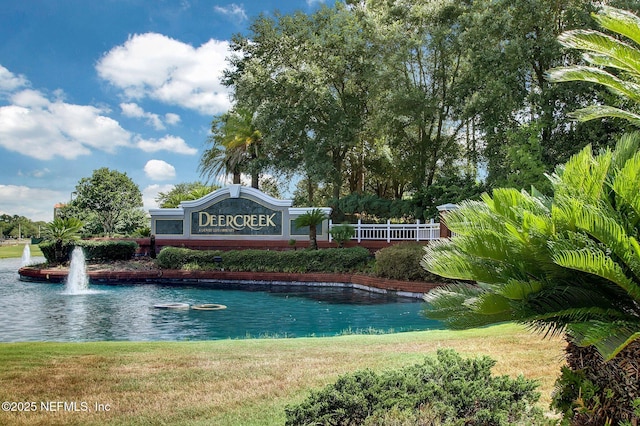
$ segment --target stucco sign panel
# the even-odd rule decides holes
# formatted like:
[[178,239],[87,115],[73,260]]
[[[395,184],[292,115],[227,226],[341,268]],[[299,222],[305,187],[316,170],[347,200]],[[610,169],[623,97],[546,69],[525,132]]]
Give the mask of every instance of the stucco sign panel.
[[282,235],[283,222],[282,211],[273,210],[254,201],[243,198],[228,198],[220,201],[206,208],[191,213],[191,235]]

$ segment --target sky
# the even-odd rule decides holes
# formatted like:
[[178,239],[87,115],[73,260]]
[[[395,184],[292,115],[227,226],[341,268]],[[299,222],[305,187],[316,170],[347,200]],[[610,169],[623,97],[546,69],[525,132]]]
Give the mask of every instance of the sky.
[[20,215],[35,221],[52,221],[54,204],[68,202],[80,179],[91,176],[94,170],[104,167],[127,174],[142,190],[145,209],[157,207],[156,196],[178,183],[202,180],[197,169],[201,156],[206,147],[212,117],[228,110],[231,105],[228,89],[220,84],[221,73],[227,66],[229,39],[236,33],[246,34],[251,21],[261,14],[311,12],[325,0],[247,0],[243,1],[197,0],[0,0],[0,214]]

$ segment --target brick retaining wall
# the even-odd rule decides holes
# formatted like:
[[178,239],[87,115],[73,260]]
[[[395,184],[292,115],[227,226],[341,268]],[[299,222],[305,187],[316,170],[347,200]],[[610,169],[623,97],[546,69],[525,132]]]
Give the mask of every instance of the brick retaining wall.
[[[105,283],[164,282],[179,282],[234,281],[283,282],[290,282],[309,283],[313,282],[330,283],[340,283],[360,286],[394,292],[411,293],[417,296],[428,292],[442,284],[422,282],[413,282],[387,279],[359,274],[313,273],[242,272],[214,271],[155,270],[143,271],[117,271],[104,270],[100,271],[89,271],[88,275],[92,281]],[[22,280],[31,281],[60,283],[66,279],[68,271],[64,269],[43,269],[32,267],[23,267],[18,271]]]

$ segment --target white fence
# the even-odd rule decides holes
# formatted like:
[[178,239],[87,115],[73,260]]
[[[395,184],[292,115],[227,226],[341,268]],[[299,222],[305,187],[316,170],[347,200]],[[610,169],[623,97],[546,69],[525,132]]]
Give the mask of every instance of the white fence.
[[[391,224],[389,220],[386,224],[362,224],[360,220],[355,224],[349,224],[355,228],[355,235],[351,239],[360,242],[364,240],[402,241],[423,241],[438,240],[440,237],[440,224],[436,222],[432,219],[429,223],[422,223],[418,220],[415,224]],[[329,220],[329,230],[338,225]],[[329,232],[329,241],[332,241],[332,237]]]

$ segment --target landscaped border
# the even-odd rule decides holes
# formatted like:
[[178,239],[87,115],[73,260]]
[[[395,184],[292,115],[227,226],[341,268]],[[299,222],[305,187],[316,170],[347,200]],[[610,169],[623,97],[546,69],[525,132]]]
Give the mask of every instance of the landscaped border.
[[[139,271],[110,270],[88,271],[91,282],[112,284],[123,283],[141,283],[148,282],[177,284],[178,283],[201,283],[232,282],[258,284],[291,284],[314,285],[339,285],[377,292],[391,292],[401,296],[421,298],[425,293],[443,284],[433,283],[405,281],[388,279],[359,274],[317,273],[244,272],[216,271],[159,270]],[[62,269],[30,267],[24,267],[19,269],[20,280],[27,281],[58,283],[64,282],[68,274],[68,270]]]

